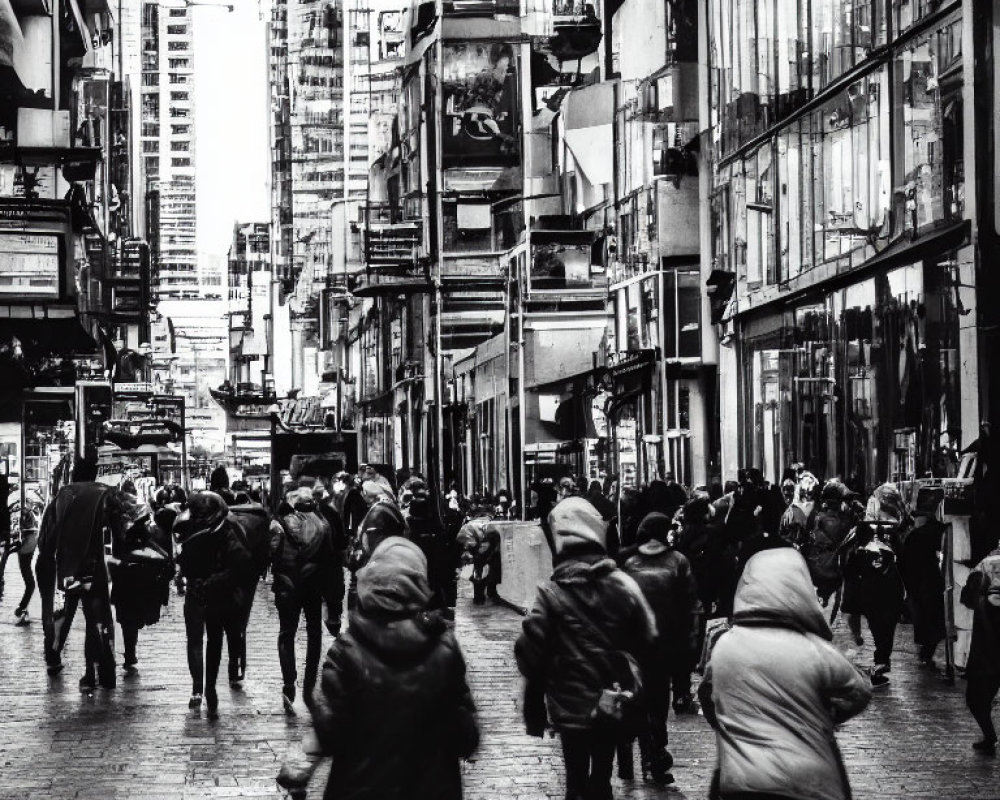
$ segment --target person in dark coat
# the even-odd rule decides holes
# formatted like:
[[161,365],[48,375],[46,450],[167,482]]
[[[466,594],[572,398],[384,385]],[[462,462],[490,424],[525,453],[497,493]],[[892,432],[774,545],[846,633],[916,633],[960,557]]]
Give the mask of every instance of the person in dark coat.
[[454,606],[449,606],[449,598],[453,595],[451,584],[457,581],[458,554],[454,540],[448,540],[443,523],[439,520],[428,490],[421,486],[412,489],[412,496],[408,510],[407,519],[410,539],[419,546],[427,561],[428,567],[428,580],[431,596],[428,605],[429,610],[442,610],[448,618],[454,619]]
[[872,686],[878,688],[888,685],[896,626],[904,604],[904,587],[893,548],[886,542],[887,534],[877,532],[869,522],[863,521],[857,525],[844,545],[844,590],[842,608],[844,614],[864,616],[871,632],[874,645],[874,663],[870,671]]
[[186,582],[184,613],[187,642],[187,659],[192,681],[192,692],[188,708],[199,709],[204,699],[210,718],[217,716],[218,702],[216,684],[221,658],[224,634],[230,644],[230,661],[237,661],[239,657],[237,646],[241,639],[240,612],[245,606],[246,577],[250,570],[250,554],[244,544],[245,537],[229,514],[227,505],[219,495],[212,492],[201,492],[190,495],[187,510],[176,519],[174,533],[180,548],[177,561]]
[[946,636],[945,604],[944,600],[945,582],[939,560],[946,528],[936,517],[937,508],[944,496],[940,489],[920,489],[914,515],[914,528],[903,537],[900,552],[900,566],[913,625],[914,642],[919,646],[918,657],[921,666],[933,667],[936,649]]
[[645,516],[638,529],[638,551],[624,563],[622,569],[635,580],[653,611],[656,620],[657,636],[648,662],[642,670],[646,680],[644,692],[648,714],[648,728],[639,736],[644,776],[648,772],[656,782],[662,785],[673,782],[669,772],[672,760],[667,750],[667,721],[672,684],[675,705],[683,707],[691,704],[691,674],[696,658],[701,607],[691,567],[687,558],[669,544],[671,520],[656,511]]
[[682,509],[680,533],[676,542],[676,549],[686,556],[690,564],[704,618],[712,615],[718,603],[723,586],[729,582],[722,576],[733,571],[735,564],[727,564],[725,560],[724,543],[720,527],[716,522],[714,507],[709,498],[699,497],[688,501]]
[[312,492],[302,487],[288,494],[282,508],[282,513],[272,526],[271,551],[274,597],[279,619],[278,652],[283,681],[282,696],[286,712],[292,712],[296,693],[295,639],[301,617],[305,615],[307,640],[303,695],[309,699],[315,686],[322,648],[322,608],[325,601],[327,608],[327,628],[334,635],[339,634],[344,590],[342,563],[334,547],[330,527],[317,511]]
[[219,495],[225,501],[227,505],[233,505],[235,502],[235,497],[230,488],[230,480],[228,472],[224,466],[218,466],[212,471],[209,481],[209,490]]
[[975,750],[985,755],[995,755],[998,736],[992,718],[992,706],[1000,688],[1000,546],[992,551],[971,571],[961,594],[961,602],[974,612],[972,635],[965,673],[967,681],[966,694],[967,705],[973,717],[982,730],[983,738],[972,745]]
[[439,613],[424,611],[430,596],[424,555],[413,541],[391,536],[379,544],[358,574],[358,606],[350,612],[348,628],[329,649],[311,708],[314,729],[320,752],[332,756],[333,763],[324,796],[328,800],[457,800],[462,797],[460,759],[471,757],[480,742],[475,707],[466,679],[466,664],[456,639]]
[[601,485],[599,481],[593,480],[589,484],[585,497],[597,510],[605,520],[611,520],[616,514],[616,510],[614,504],[604,495]]
[[15,554],[24,587],[21,597],[14,611],[18,626],[28,625],[28,605],[36,589],[36,583],[32,568],[32,563],[37,547],[39,514],[41,506],[35,506],[25,498],[25,503],[19,509],[19,522],[17,536],[13,533],[8,501],[10,494],[9,482],[6,475],[0,475],[0,503],[4,506],[0,510],[0,600],[3,596],[4,580],[8,558]]
[[493,509],[490,503],[481,501],[474,506],[467,521],[460,530],[456,540],[462,562],[472,564],[473,569],[470,579],[473,585],[473,603],[478,604],[485,603],[486,599],[499,600],[498,586],[502,578],[502,564],[500,548],[500,532],[493,523]]
[[[821,506],[815,517],[810,537],[802,552],[807,561],[814,585],[824,608],[843,581],[841,550],[844,543],[857,521],[849,506],[852,494],[842,482],[832,478],[824,484],[821,494]],[[855,639],[860,635],[855,631]]]
[[[85,648],[86,668],[80,682],[81,690],[92,690],[99,684],[105,688],[115,688],[114,632],[110,600],[110,583],[104,549],[104,529],[110,530],[113,536],[120,535],[128,521],[128,511],[132,505],[123,492],[96,481],[97,465],[80,460],[74,468],[73,482],[62,487],[45,511],[39,533],[36,575],[42,606],[45,660],[50,675],[58,674],[63,668],[61,655],[78,606],[82,605],[86,625]],[[57,588],[64,599],[63,607],[57,608]]]
[[539,587],[533,609],[524,622],[514,649],[519,671],[526,678],[524,714],[528,734],[541,737],[549,723],[561,736],[565,767],[567,800],[611,800],[610,778],[620,730],[594,717],[602,693],[622,678],[616,666],[627,655],[644,664],[657,632],[653,614],[635,581],[617,567],[604,550],[606,524],[594,507],[582,498],[570,498],[558,504],[549,515],[555,546],[555,568],[551,579]]
[[[238,611],[238,618],[236,622],[240,631],[238,646],[229,648],[231,652],[237,652],[237,657],[235,661],[231,659],[228,665],[228,675],[230,684],[236,686],[246,678],[246,634],[258,584],[266,572],[270,561],[271,519],[267,511],[262,504],[253,502],[245,492],[239,492],[234,495],[235,504],[229,506],[229,513],[243,535],[245,544],[250,556],[242,593],[244,604]],[[234,626],[228,626],[227,630],[232,630]]]
[[112,585],[110,599],[115,608],[115,617],[121,629],[124,651],[123,667],[128,672],[133,672],[138,664],[137,651],[139,631],[145,627],[154,625],[160,621],[161,608],[168,601],[170,584],[174,571],[173,550],[162,547],[163,537],[156,525],[147,506],[135,503],[135,498],[129,498],[135,506],[130,510],[128,528],[112,538],[112,556],[108,561]]

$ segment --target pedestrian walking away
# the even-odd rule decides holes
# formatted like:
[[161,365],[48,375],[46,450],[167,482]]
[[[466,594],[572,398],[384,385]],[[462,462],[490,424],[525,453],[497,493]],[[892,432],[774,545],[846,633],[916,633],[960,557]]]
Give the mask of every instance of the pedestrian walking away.
[[763,551],[748,560],[735,595],[732,629],[718,637],[698,693],[706,718],[716,732],[718,763],[711,796],[719,800],[764,800],[784,797],[799,800],[847,800],[852,795],[834,733],[835,726],[863,711],[870,699],[869,681],[832,645],[832,633],[817,601],[806,563],[793,548]]
[[553,507],[548,520],[555,547],[555,568],[550,580],[539,587],[537,598],[514,648],[518,667],[526,682],[523,710],[528,734],[541,736],[549,725],[560,734],[566,778],[566,800],[610,800],[612,793],[610,783],[616,746],[633,720],[611,712],[618,704],[616,683],[620,690],[638,692],[642,681],[634,679],[632,665],[647,663],[656,632],[655,618],[636,582],[618,568],[605,552],[606,524],[592,504],[580,497],[570,497]]
[[110,581],[105,556],[104,530],[109,530],[113,538],[121,535],[129,520],[129,511],[134,505],[122,491],[94,481],[98,470],[92,462],[80,461],[75,465],[72,482],[61,488],[45,511],[38,538],[37,581],[42,604],[45,660],[50,676],[62,671],[61,655],[78,606],[82,606],[85,622],[85,671],[80,680],[81,690],[92,690],[99,684],[105,688],[115,688],[114,634],[110,600]]
[[307,704],[311,703],[322,649],[322,616],[324,601],[327,606],[327,628],[334,636],[339,632],[344,590],[342,562],[334,547],[330,527],[318,512],[311,489],[299,487],[286,496],[278,518],[271,526],[272,535],[270,548],[273,577],[272,588],[279,620],[278,654],[282,677],[282,699],[286,712],[292,712],[296,694],[295,639],[301,617],[305,616],[307,641],[303,693]]
[[210,718],[217,716],[218,700],[216,685],[221,659],[224,634],[230,645],[230,661],[239,661],[240,612],[244,605],[245,577],[249,569],[250,554],[243,543],[243,536],[229,516],[227,506],[220,496],[212,492],[199,492],[190,496],[187,510],[175,521],[175,533],[180,549],[177,560],[187,585],[184,607],[188,665],[192,682],[192,691],[188,706],[193,710],[199,709],[204,701]]
[[971,572],[961,594],[961,602],[974,611],[972,637],[965,672],[967,681],[966,696],[968,708],[982,732],[982,738],[971,746],[982,755],[994,755],[996,751],[997,735],[992,718],[992,705],[1000,689],[1000,546],[989,553]]
[[[416,544],[399,537],[389,537],[379,544],[358,576],[358,606],[350,612],[348,628],[332,645],[325,660],[312,711],[317,754],[334,757],[324,796],[327,800],[460,800],[463,794],[459,761],[472,755],[479,743],[476,709],[467,682],[463,653],[440,612],[425,611],[430,595],[424,555]],[[278,781],[287,788],[301,788],[310,774],[284,770]]]

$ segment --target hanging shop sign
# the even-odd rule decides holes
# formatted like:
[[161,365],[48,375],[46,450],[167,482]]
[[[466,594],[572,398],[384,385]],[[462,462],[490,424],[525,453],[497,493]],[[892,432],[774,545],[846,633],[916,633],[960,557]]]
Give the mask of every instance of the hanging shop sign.
[[657,358],[657,351],[653,348],[628,351],[619,351],[608,354],[608,371],[619,392],[641,387],[647,385]]
[[67,255],[69,248],[70,223],[68,206],[58,203],[36,202],[12,199],[0,199],[0,302],[29,302],[48,301],[59,302],[68,299],[73,283],[68,272]]
[[445,168],[465,166],[493,166],[508,167],[518,165],[520,158],[518,135],[518,72],[514,45],[503,42],[469,42],[445,43],[443,50],[443,77],[442,164]]

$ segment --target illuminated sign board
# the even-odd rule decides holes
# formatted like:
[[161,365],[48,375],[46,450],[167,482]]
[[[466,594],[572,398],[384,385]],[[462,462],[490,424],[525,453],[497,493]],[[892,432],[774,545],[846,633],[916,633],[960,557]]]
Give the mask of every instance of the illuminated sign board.
[[13,296],[19,299],[59,299],[61,262],[60,251],[60,236],[56,234],[0,230],[0,296]]

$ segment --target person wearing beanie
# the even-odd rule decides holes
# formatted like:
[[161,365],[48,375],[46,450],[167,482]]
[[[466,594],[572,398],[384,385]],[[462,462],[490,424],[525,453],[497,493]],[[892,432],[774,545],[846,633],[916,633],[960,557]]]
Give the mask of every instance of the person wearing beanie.
[[[460,760],[470,757],[478,747],[479,736],[475,705],[466,678],[466,664],[459,644],[439,613],[424,610],[432,593],[427,578],[427,562],[419,546],[405,538],[393,536],[383,540],[371,554],[367,564],[358,572],[358,605],[350,612],[347,630],[333,643],[323,664],[321,682],[310,705],[318,755],[332,755],[335,766],[330,773],[324,797],[342,800],[406,798],[410,800],[459,800],[462,796]],[[294,775],[284,768],[277,781],[287,789],[302,789],[308,780],[309,773]]]
[[638,528],[638,550],[623,564],[623,570],[635,580],[652,609],[656,619],[657,636],[644,672],[649,681],[644,687],[648,717],[647,730],[640,733],[640,749],[644,776],[648,774],[661,785],[673,782],[669,772],[672,760],[667,749],[667,716],[670,707],[671,683],[674,690],[674,706],[677,713],[696,711],[691,695],[691,672],[695,664],[700,626],[701,607],[688,559],[669,544],[671,519],[659,512],[652,512],[643,519]]
[[187,509],[175,521],[174,534],[179,546],[177,562],[186,582],[184,616],[187,639],[187,658],[192,681],[192,692],[188,708],[199,710],[204,699],[210,718],[217,716],[218,700],[216,689],[224,634],[228,642],[230,662],[236,663],[239,659],[241,609],[245,607],[246,576],[250,572],[251,556],[244,544],[245,536],[230,516],[227,505],[221,496],[212,492],[198,492],[190,496]]
[[283,682],[282,698],[286,713],[292,713],[296,692],[295,640],[300,620],[305,615],[307,640],[303,695],[308,702],[316,683],[322,645],[322,608],[325,600],[327,607],[327,629],[335,636],[340,629],[344,589],[342,564],[334,546],[330,526],[318,512],[311,489],[302,487],[288,494],[282,506],[282,513],[272,525],[271,552],[274,597],[279,620],[278,653]]
[[234,498],[230,488],[230,479],[226,467],[220,465],[213,470],[210,476],[209,483],[209,490],[219,495],[228,505],[233,503]]
[[645,664],[656,634],[655,618],[638,585],[605,552],[606,523],[591,503],[580,497],[569,497],[553,507],[547,520],[552,534],[555,567],[551,578],[539,587],[533,609],[524,621],[514,649],[517,665],[526,682],[523,707],[527,733],[541,737],[549,724],[561,735],[568,798],[611,798],[610,782],[616,746],[624,731],[596,716],[600,699],[617,683],[625,690],[639,689],[622,668],[623,663]]

